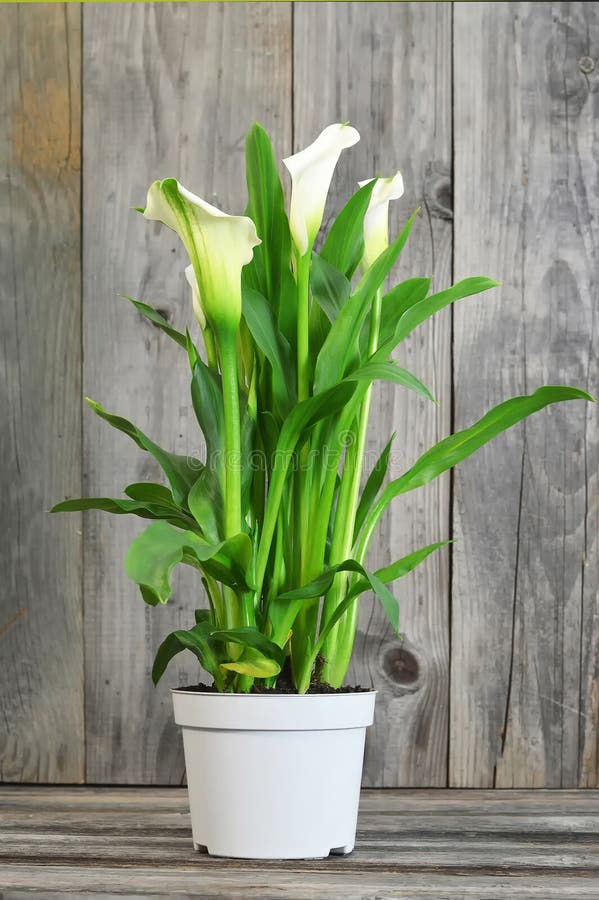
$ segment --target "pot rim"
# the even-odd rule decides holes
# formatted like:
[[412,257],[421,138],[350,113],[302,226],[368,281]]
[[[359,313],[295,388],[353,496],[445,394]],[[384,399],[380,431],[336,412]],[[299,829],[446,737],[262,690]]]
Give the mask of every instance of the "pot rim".
[[333,691],[329,693],[279,693],[275,692],[261,693],[254,693],[207,691],[195,691],[184,688],[170,688],[171,693],[176,694],[182,694],[186,696],[218,697],[245,698],[254,700],[271,699],[308,699],[312,700],[335,697],[364,697],[378,694],[378,689],[372,689],[357,691]]
[[213,692],[199,692],[171,689],[176,723],[184,727],[220,729],[236,731],[322,731],[351,728],[363,728],[372,724],[377,691],[322,694],[229,694]]

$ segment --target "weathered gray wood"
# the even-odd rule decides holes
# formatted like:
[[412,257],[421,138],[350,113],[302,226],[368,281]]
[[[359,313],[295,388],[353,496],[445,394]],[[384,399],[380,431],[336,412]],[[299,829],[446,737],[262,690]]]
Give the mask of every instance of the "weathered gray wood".
[[[485,816],[508,815],[513,816],[538,815],[541,823],[554,816],[599,815],[599,790],[472,790],[464,791],[453,789],[386,789],[382,790],[363,790],[360,801],[361,824],[370,813],[384,815],[400,808],[402,815],[426,812],[427,817],[436,813]],[[16,821],[15,816],[22,814],[24,823],[34,809],[37,815],[57,815],[64,811],[72,814],[73,809],[96,822],[100,815],[117,816],[135,815],[142,819],[150,812],[155,820],[157,816],[185,812],[187,797],[185,789],[168,787],[141,790],[136,787],[40,787],[4,786],[0,793],[0,805],[4,821]]]
[[410,900],[420,897],[448,900],[497,900],[517,896],[518,900],[580,900],[584,898],[595,900],[599,897],[599,882],[597,878],[559,876],[555,874],[511,877],[497,876],[400,872],[396,873],[372,872],[366,885],[363,878],[357,884],[355,873],[336,873],[329,875],[302,875],[301,881],[296,873],[280,873],[276,879],[259,878],[248,883],[247,872],[220,871],[217,875],[204,876],[195,871],[181,870],[162,872],[148,868],[114,869],[101,866],[76,870],[61,866],[52,866],[52,882],[57,891],[47,891],[48,867],[35,865],[30,867],[16,866],[0,867],[0,877],[8,887],[3,893],[3,900],[24,896],[53,900],[64,897],[83,898],[92,895],[100,900],[117,895],[121,898],[159,895],[163,897],[205,898],[226,897],[254,897],[263,900],[315,900],[344,897],[348,900]]
[[599,897],[599,794],[595,792],[380,791],[363,792],[356,849],[349,857],[287,862],[215,859],[192,851],[186,793],[180,789],[15,789],[0,789],[0,882],[5,896],[22,891],[107,895],[144,896],[150,894],[197,896],[318,897],[449,897]]
[[[391,209],[391,234],[395,234],[418,204],[423,208],[396,274],[400,277],[434,274],[437,286],[447,286],[451,276],[451,11],[449,3],[344,3],[296,4],[295,9],[294,52],[294,137],[296,149],[309,143],[328,122],[350,120],[361,132],[361,142],[341,157],[326,221],[355,189],[357,180],[403,170],[406,196]],[[348,681],[378,688],[375,729],[368,736],[364,776],[366,785],[446,785],[447,771],[448,659],[448,554],[441,553],[395,587],[401,602],[401,626],[407,637],[402,649],[391,633],[384,612],[368,598],[363,599],[358,637]],[[374,391],[367,459],[371,467],[392,432],[397,431],[391,474],[396,476],[425,449],[448,432],[450,411],[450,316],[441,315],[404,346],[401,356],[408,368],[423,378],[442,403],[440,411],[420,399],[387,385]],[[382,523],[372,554],[375,565],[383,565],[427,543],[447,537],[449,517],[448,479],[442,479],[428,489],[402,499]]]
[[78,782],[83,779],[83,660],[80,521],[77,516],[50,519],[46,510],[64,494],[81,492],[80,376],[80,67],[80,12],[78,6],[4,6],[0,11],[0,230],[0,458],[1,586],[0,597],[0,781]]
[[[598,322],[596,287],[599,202],[595,144],[599,138],[595,65],[599,50],[599,6],[595,3],[455,4],[454,59],[456,216],[454,254],[456,279],[483,271],[504,281],[498,292],[455,308],[455,426],[464,427],[501,399],[548,383],[571,383],[596,391]],[[565,786],[598,784],[597,731],[599,725],[598,488],[598,435],[596,410],[580,402],[550,409],[498,440],[458,470],[455,481],[453,590],[450,783],[459,786]]]
[[[356,858],[362,859],[362,851],[372,853],[393,845],[401,832],[401,852],[434,844],[435,851],[443,851],[459,838],[464,848],[476,849],[481,842],[497,851],[501,841],[510,842],[510,852],[518,850],[521,855],[556,847],[597,853],[599,815],[544,815],[541,821],[538,815],[527,816],[511,812],[481,815],[444,812],[438,814],[404,813],[402,808],[399,828],[396,812],[387,810],[380,814],[362,813],[360,819],[360,852]],[[78,854],[129,853],[132,847],[146,847],[148,835],[152,836],[152,851],[156,859],[161,852],[173,847],[171,842],[181,834],[189,834],[190,822],[183,800],[179,812],[161,813],[146,808],[143,821],[138,809],[103,811],[90,823],[89,810],[84,815],[60,811],[51,819],[52,812],[6,813],[3,817],[4,835],[0,858],[11,859],[14,849],[30,842],[43,845],[43,854],[52,856],[64,855],[67,842],[77,835]],[[31,834],[32,818],[35,818],[35,834]],[[95,839],[102,849],[92,845]]]
[[[2,229],[0,329],[3,361],[0,514],[6,533],[0,619],[0,779],[74,782],[83,778],[83,661],[81,623],[81,528],[78,516],[45,517],[53,500],[81,493],[79,201],[79,8],[30,5],[2,9]],[[84,392],[127,415],[172,449],[196,451],[202,443],[190,420],[186,369],[177,348],[138,318],[117,293],[140,295],[183,325],[189,312],[182,253],[163,232],[133,214],[152,178],[174,174],[226,209],[243,209],[243,134],[255,117],[274,133],[278,157],[291,143],[291,11],[288,4],[166,4],[85,6]],[[548,380],[588,385],[596,393],[597,164],[598,4],[575,2],[560,4],[456,4],[454,20],[456,225],[455,278],[483,271],[504,280],[502,291],[455,307],[455,425],[469,423],[495,402]],[[540,415],[461,466],[455,480],[452,645],[450,781],[453,785],[599,785],[599,468],[596,409],[572,404]],[[444,3],[325,3],[295,5],[294,97],[296,149],[308,142],[330,121],[349,118],[362,132],[362,143],[342,157],[328,218],[361,178],[402,168],[408,190],[391,215],[393,233],[418,202],[424,210],[399,269],[404,274],[435,273],[438,287],[451,277],[451,9]],[[121,569],[127,543],[142,525],[90,513],[85,519],[86,703],[88,718],[88,780],[177,783],[183,778],[182,751],[172,720],[168,685],[196,678],[195,665],[181,656],[158,691],[148,680],[153,653],[163,633],[187,622],[201,596],[191,578],[180,579],[174,601],[161,611],[146,609]],[[378,608],[365,601],[350,680],[373,684],[380,690],[376,727],[369,737],[364,778],[368,784],[446,784],[449,667],[448,555],[436,557],[398,586],[407,643],[399,651]],[[442,400],[439,414],[389,388],[375,396],[370,462],[393,428],[398,430],[394,475],[448,430],[450,406],[450,314],[420,331],[402,357]],[[375,565],[448,533],[448,479],[397,501],[373,554]],[[160,477],[150,461],[86,409],[84,416],[86,493],[117,492],[130,481]]]
[[[521,841],[501,835],[495,840],[482,836],[404,834],[397,831],[386,840],[374,840],[357,833],[358,846],[348,859],[328,859],[324,865],[312,860],[290,866],[302,872],[316,872],[323,867],[327,873],[351,871],[361,877],[369,871],[436,870],[454,871],[467,869],[515,875],[532,871],[560,873],[570,870],[581,876],[599,873],[599,857],[597,831],[586,841],[564,844],[560,834],[552,841]],[[32,835],[31,831],[16,832],[3,837],[0,859],[4,863],[26,862],[33,856],[37,864],[56,865],[75,863],[77,867],[88,865],[132,865],[175,868],[195,864],[200,871],[221,870],[226,866],[240,868],[239,862],[225,862],[218,858],[196,859],[189,840],[189,832],[165,837],[138,830],[132,834],[120,831],[113,835],[95,833],[83,834],[73,829],[64,833],[43,832]],[[278,873],[282,867],[279,861],[249,860],[243,864],[249,882],[260,872]]]
[[[131,207],[144,203],[146,190],[154,179],[174,176],[221,208],[240,213],[244,207],[244,135],[256,118],[266,125],[283,151],[290,143],[291,13],[289,4],[166,4],[91,5],[85,8],[84,301],[85,390],[96,399],[132,419],[168,449],[197,454],[202,444],[191,412],[187,368],[182,351],[131,311],[116,295],[121,291],[141,298],[163,310],[180,325],[191,320],[188,289],[184,281],[185,254],[175,238],[131,212]],[[146,609],[122,570],[126,546],[140,527],[121,519],[116,521],[90,514],[85,528],[87,755],[88,781],[178,783],[184,776],[181,742],[173,724],[169,687],[198,677],[197,665],[181,656],[155,691],[148,676],[153,655],[166,632],[193,623],[193,609],[202,604],[198,581],[181,581],[175,597],[164,610]],[[133,446],[89,413],[84,417],[86,484],[89,494],[111,494],[133,481],[160,478],[156,468]]]

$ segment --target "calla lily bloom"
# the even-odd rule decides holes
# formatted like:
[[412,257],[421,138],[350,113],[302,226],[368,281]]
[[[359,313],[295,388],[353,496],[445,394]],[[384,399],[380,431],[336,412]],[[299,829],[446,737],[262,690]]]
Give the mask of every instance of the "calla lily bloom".
[[199,289],[196,276],[192,265],[190,265],[185,268],[185,276],[192,292],[192,303],[194,314],[203,332],[207,326],[205,314],[202,307],[199,293]]
[[188,265],[185,270],[185,276],[187,281],[191,288],[192,294],[192,305],[195,316],[203,335],[206,350],[208,365],[215,370],[217,369],[217,355],[212,328],[207,322],[205,314],[203,309],[196,276],[192,265]]
[[290,230],[296,248],[302,258],[311,248],[321,225],[327,196],[334,170],[342,151],[358,143],[359,135],[356,129],[346,124],[332,124],[326,128],[310,146],[283,161],[291,176],[292,182],[292,190],[290,208]]
[[241,318],[241,270],[252,258],[254,247],[260,243],[253,220],[244,216],[230,216],[190,192],[173,178],[154,182],[148,192],[144,215],[147,219],[162,222],[177,233],[186,247],[197,282],[202,312],[218,334],[223,328],[228,331],[237,329]]
[[[367,271],[389,244],[388,233],[388,207],[391,200],[399,199],[404,194],[404,185],[401,173],[397,172],[392,178],[377,178],[364,219],[363,229],[364,237],[364,251],[360,266],[362,272]],[[375,179],[368,179],[358,183],[361,187]]]

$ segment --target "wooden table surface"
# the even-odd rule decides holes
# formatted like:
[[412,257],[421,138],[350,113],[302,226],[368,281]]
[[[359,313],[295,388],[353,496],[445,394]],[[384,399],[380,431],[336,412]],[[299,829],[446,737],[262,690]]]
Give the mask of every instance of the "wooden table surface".
[[599,791],[518,791],[376,790],[363,791],[356,848],[350,856],[308,861],[276,862],[223,860],[196,853],[192,846],[186,791],[182,788],[7,787],[0,788],[0,899],[9,900],[24,893],[37,898],[133,896],[228,898],[342,898],[346,900],[382,900],[386,898],[510,898],[514,900],[562,898],[599,898]]

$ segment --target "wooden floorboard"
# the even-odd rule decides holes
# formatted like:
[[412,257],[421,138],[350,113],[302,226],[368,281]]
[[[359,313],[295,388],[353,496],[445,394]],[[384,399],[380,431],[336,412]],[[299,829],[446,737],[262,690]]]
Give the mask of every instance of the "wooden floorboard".
[[303,898],[342,897],[346,900],[425,897],[448,898],[599,898],[599,791],[372,790],[363,792],[355,851],[348,857],[286,862],[223,860],[193,851],[185,789],[65,787],[0,787],[0,900],[27,894],[38,898],[131,896]]

